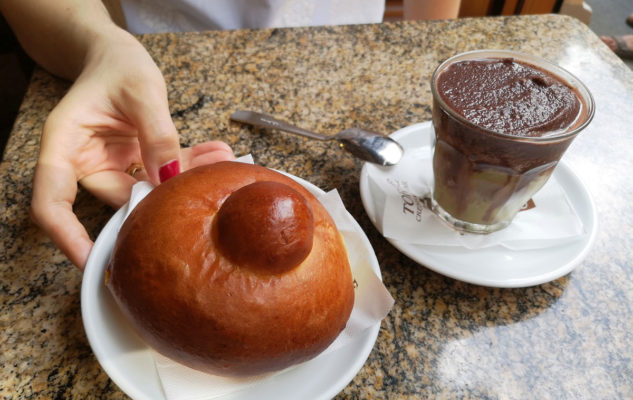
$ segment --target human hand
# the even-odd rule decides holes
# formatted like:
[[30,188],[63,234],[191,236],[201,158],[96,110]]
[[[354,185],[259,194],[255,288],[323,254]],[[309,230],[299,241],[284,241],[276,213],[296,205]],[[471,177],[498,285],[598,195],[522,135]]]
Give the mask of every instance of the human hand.
[[[83,270],[93,243],[72,209],[77,192],[77,182],[104,202],[117,208],[127,202],[133,185],[141,178],[156,184],[160,183],[159,170],[163,181],[174,173],[197,166],[234,158],[231,148],[221,141],[207,142],[181,151],[176,130],[170,116],[164,79],[158,68],[140,43],[125,31],[119,30],[106,40],[97,38],[91,47],[82,71],[69,91],[50,114],[43,129],[39,157],[34,177],[31,213],[33,220],[44,230],[75,265]],[[128,170],[131,165],[143,165],[143,169],[132,177]]]

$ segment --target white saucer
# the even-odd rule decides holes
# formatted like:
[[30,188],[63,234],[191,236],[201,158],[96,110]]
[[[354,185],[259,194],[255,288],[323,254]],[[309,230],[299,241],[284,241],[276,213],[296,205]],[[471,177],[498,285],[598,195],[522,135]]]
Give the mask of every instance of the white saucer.
[[[97,239],[88,260],[83,277],[81,293],[82,318],[87,336],[92,349],[100,364],[117,386],[135,400],[159,400],[165,398],[150,349],[135,333],[119,309],[104,284],[104,272],[119,229],[124,219],[124,207],[115,214],[106,225]],[[363,366],[375,343],[380,327],[378,323],[357,336],[352,342],[341,348],[274,375],[246,388],[218,399],[330,399],[345,388]],[[355,220],[353,225],[360,235],[364,252],[377,276],[381,277],[378,261],[369,241]],[[302,179],[286,174],[295,179],[315,195],[324,194],[322,190]]]
[[[567,195],[569,200],[583,223],[587,233],[578,240],[564,245],[536,250],[510,250],[501,246],[496,246],[474,250],[453,246],[436,246],[412,244],[392,239],[385,238],[395,247],[414,261],[436,272],[455,279],[484,286],[509,288],[533,286],[554,280],[571,272],[587,254],[595,239],[597,232],[597,221],[594,203],[583,183],[564,162],[560,162],[553,174]],[[413,149],[427,145],[431,142],[432,126],[429,121],[404,128],[393,133],[391,137],[400,142],[405,149]],[[366,164],[362,169],[360,179],[360,194],[365,209],[372,223],[381,231],[381,216],[377,216],[374,210],[383,206],[385,201],[371,187]]]

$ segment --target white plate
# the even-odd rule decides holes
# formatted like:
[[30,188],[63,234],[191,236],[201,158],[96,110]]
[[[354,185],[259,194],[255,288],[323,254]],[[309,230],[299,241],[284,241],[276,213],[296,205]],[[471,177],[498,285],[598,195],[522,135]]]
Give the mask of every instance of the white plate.
[[[434,271],[454,279],[485,286],[510,288],[533,286],[554,280],[571,272],[587,254],[593,243],[597,233],[597,223],[594,203],[583,183],[564,162],[560,162],[553,174],[565,192],[584,225],[587,233],[579,240],[568,244],[544,249],[517,251],[498,246],[474,250],[453,246],[437,246],[412,244],[388,238],[387,240],[409,258]],[[405,150],[430,144],[432,128],[429,121],[404,128],[393,133],[391,137],[400,142]],[[380,230],[381,223],[373,211],[384,204],[384,198],[375,194],[369,181],[366,164],[362,169],[360,180],[360,193],[364,207],[373,224]]]
[[[104,272],[116,239],[117,232],[124,219],[123,209],[120,209],[110,220],[103,229],[96,241],[87,263],[83,277],[81,293],[82,318],[87,336],[92,349],[100,364],[117,386],[133,399],[140,400],[156,400],[165,399],[151,352],[145,343],[135,333],[121,312],[104,284]],[[370,353],[376,340],[380,327],[379,323],[358,336],[354,341],[341,348],[284,371],[247,388],[220,399],[330,399],[347,386],[364,364]],[[365,251],[372,268],[380,279],[381,276],[378,262],[369,241],[359,225],[354,220],[355,228],[362,238]],[[324,192],[307,181],[287,174],[300,183],[315,195],[320,195]]]

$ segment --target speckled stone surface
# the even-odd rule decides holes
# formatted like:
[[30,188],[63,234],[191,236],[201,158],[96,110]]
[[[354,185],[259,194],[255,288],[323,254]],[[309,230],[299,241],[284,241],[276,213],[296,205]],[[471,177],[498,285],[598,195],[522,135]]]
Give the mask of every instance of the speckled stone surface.
[[[633,184],[630,179],[633,168],[633,74],[581,22],[561,16],[526,16],[430,22],[391,23],[378,25],[153,35],[140,38],[165,74],[173,116],[184,146],[217,137],[229,143],[238,155],[252,153],[257,163],[293,173],[326,190],[337,188],[350,212],[365,230],[377,254],[386,286],[397,302],[382,324],[377,342],[365,365],[338,398],[383,398],[598,399],[633,398]],[[570,70],[588,85],[595,98],[597,109],[594,121],[571,146],[564,159],[587,185],[596,203],[600,228],[594,247],[571,274],[550,283],[524,289],[495,289],[466,284],[435,273],[403,256],[378,233],[366,215],[359,196],[360,163],[331,144],[310,142],[290,135],[255,130],[229,122],[229,114],[238,107],[269,112],[310,129],[330,133],[355,125],[387,133],[430,118],[431,102],[429,79],[436,64],[457,52],[482,48],[514,49],[547,57]],[[69,86],[39,70],[33,77],[1,165],[0,251],[0,399],[122,399],[127,397],[107,376],[94,356],[84,333],[80,309],[81,274],[30,221],[27,209],[41,130],[46,116]],[[74,208],[95,238],[114,211],[81,190]]]

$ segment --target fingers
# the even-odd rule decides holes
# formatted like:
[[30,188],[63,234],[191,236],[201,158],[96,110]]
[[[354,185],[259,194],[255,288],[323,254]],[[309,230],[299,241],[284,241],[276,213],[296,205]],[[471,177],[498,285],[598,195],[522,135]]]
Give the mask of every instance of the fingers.
[[87,260],[93,244],[88,234],[73,212],[72,207],[77,191],[77,187],[75,174],[71,166],[62,164],[58,165],[39,162],[36,168],[33,184],[33,192],[30,212],[33,220],[53,241],[75,266],[83,270]]
[[79,182],[81,185],[102,201],[111,206],[117,209],[124,205],[129,200],[132,187],[137,181],[142,179],[141,175],[142,171],[137,172],[134,177],[125,172],[112,170],[104,170],[83,177]]
[[[170,116],[165,85],[162,76],[156,67],[155,73],[150,76],[145,76],[142,81],[131,82],[123,89],[117,106],[136,127],[138,131],[142,160],[150,180],[155,184],[176,174],[180,171],[180,146],[177,131]],[[163,172],[159,174],[161,167]]]
[[224,142],[220,141],[209,141],[197,144],[190,148],[193,156],[197,156],[205,153],[214,152],[222,152],[227,153],[233,155],[233,152],[230,146]]
[[235,157],[232,150],[228,144],[220,141],[208,141],[182,150],[183,166],[184,170],[203,165],[210,164],[221,161],[229,161],[234,159]]
[[[110,170],[103,170],[85,176],[80,179],[79,183],[85,188],[98,198],[114,208],[119,208],[128,201],[133,185],[139,181],[150,179],[142,163],[132,163],[126,171]],[[231,149],[226,143],[219,141],[212,141],[196,145],[191,148],[182,149],[183,166],[182,171],[199,166],[214,163],[216,162],[232,160],[235,158]]]

